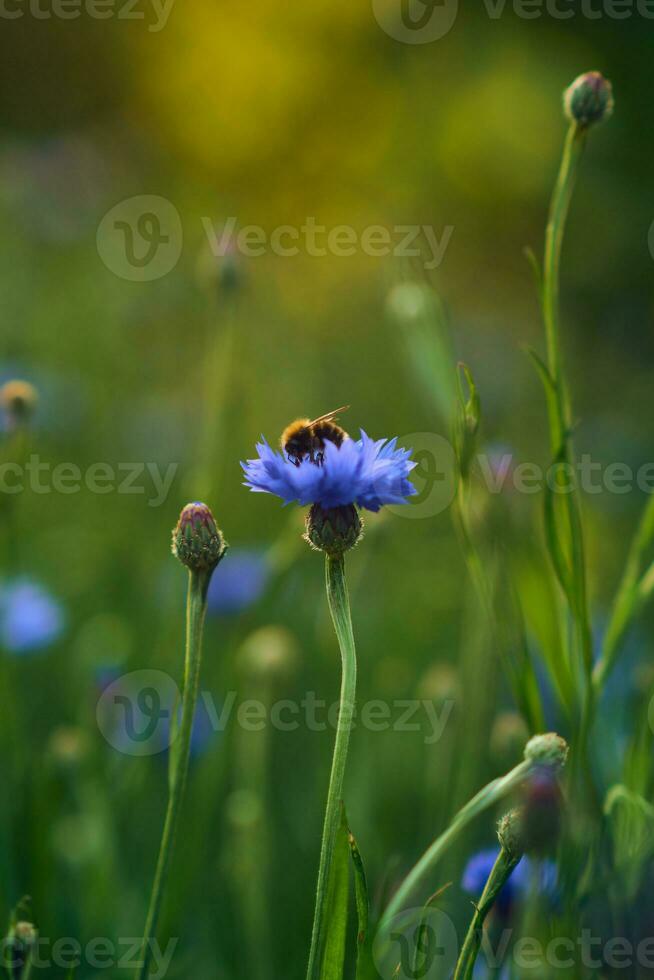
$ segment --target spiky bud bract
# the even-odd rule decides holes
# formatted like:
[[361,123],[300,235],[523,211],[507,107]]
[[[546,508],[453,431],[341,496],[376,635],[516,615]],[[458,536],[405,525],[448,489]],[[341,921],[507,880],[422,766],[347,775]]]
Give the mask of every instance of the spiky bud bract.
[[172,536],[172,551],[179,561],[192,571],[199,572],[212,572],[224,555],[227,547],[222,533],[217,526],[211,511],[205,503],[195,502],[186,505],[181,512],[179,519]]
[[525,760],[539,766],[545,767],[557,771],[565,765],[569,750],[567,742],[556,733],[551,732],[534,736],[526,744],[524,755]]
[[322,505],[315,503],[307,514],[305,539],[316,549],[322,551],[331,558],[340,558],[347,551],[354,547],[362,537],[363,529],[362,521],[356,506],[352,504],[323,510]]
[[521,809],[515,808],[504,815],[499,822],[497,832],[499,843],[511,859],[516,860],[520,858],[524,851],[523,814]]

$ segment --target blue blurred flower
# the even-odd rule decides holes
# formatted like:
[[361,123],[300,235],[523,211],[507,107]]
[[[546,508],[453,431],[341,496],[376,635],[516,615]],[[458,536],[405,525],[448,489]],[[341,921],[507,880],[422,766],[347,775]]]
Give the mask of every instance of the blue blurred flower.
[[0,586],[0,636],[3,646],[12,653],[23,654],[37,651],[55,641],[62,632],[64,625],[64,615],[62,607],[46,590],[36,583],[26,579],[21,579]]
[[[555,863],[551,860],[533,861],[525,855],[520,861],[501,891],[495,903],[495,908],[499,915],[505,918],[509,916],[515,903],[524,899],[532,888],[536,888],[541,894],[553,902],[556,898],[557,886],[557,871]],[[471,858],[465,867],[460,886],[476,899],[480,897],[499,853],[499,848],[495,847],[480,851]]]
[[218,615],[223,615],[240,612],[254,604],[262,595],[267,585],[270,574],[270,567],[263,553],[253,549],[230,549],[228,561],[221,562],[214,572],[210,584],[207,598],[209,611]]
[[402,504],[417,491],[407,477],[416,464],[410,460],[410,450],[396,449],[396,439],[371,440],[362,429],[360,440],[346,439],[340,447],[326,440],[324,448],[324,461],[319,465],[305,457],[297,466],[272,449],[265,440],[257,445],[258,458],[241,464],[246,476],[244,484],[254,492],[266,492],[278,496],[286,503],[296,501],[301,505],[319,503],[325,510],[353,504],[377,512],[383,504]]

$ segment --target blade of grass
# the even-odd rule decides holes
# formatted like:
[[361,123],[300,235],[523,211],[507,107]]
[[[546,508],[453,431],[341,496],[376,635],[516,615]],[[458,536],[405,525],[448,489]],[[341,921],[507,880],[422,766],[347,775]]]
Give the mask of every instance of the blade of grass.
[[643,575],[644,556],[654,539],[654,495],[646,505],[631,545],[623,575],[611,608],[611,612],[600,657],[595,668],[593,677],[596,693],[600,693],[616,661],[622,641],[632,620],[651,593],[654,583],[647,572]]

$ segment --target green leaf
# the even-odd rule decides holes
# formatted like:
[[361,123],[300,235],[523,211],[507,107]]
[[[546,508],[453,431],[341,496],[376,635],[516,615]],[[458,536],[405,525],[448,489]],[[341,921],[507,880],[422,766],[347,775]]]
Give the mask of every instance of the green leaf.
[[[572,545],[570,536],[569,527],[563,526],[557,518],[557,500],[555,491],[551,488],[549,480],[546,480],[544,494],[544,521],[546,541],[548,549],[556,575],[570,605],[574,606],[574,590],[569,557]],[[562,460],[554,460],[552,466],[556,467]]]
[[[525,351],[531,360],[542,383],[545,393],[549,416],[556,412],[558,407],[557,396],[556,383],[550,372],[549,368],[534,348],[527,346]],[[563,447],[559,447],[560,452]]]
[[530,246],[526,246],[523,251],[526,258],[531,268],[534,278],[539,302],[542,306],[543,292],[543,285],[542,272],[539,261],[533,250]]
[[348,840],[354,875],[356,908],[357,914],[357,957],[356,980],[363,980],[375,974],[371,970],[372,965],[369,923],[369,898],[366,874],[360,852],[353,834],[348,829]]
[[616,873],[621,878],[629,899],[633,898],[638,888],[645,868],[654,852],[654,807],[639,794],[621,784],[612,786],[607,794],[604,806],[604,811],[608,819],[613,839],[613,851]]
[[470,369],[461,361],[458,366],[458,378],[459,406],[456,422],[454,443],[461,476],[465,481],[469,473],[477,441],[477,435],[481,419],[481,408],[479,396]]
[[349,897],[349,867],[350,855],[349,832],[347,827],[344,808],[342,806],[340,824],[335,843],[327,887],[327,912],[325,920],[327,925],[323,948],[324,949],[319,980],[344,980],[344,969]]
[[451,885],[450,881],[428,898],[423,908],[417,931],[411,972],[413,977],[426,977],[429,970],[429,964],[425,962],[426,951],[429,949],[428,937],[429,933],[429,927],[428,922],[430,909],[436,907],[439,899]]

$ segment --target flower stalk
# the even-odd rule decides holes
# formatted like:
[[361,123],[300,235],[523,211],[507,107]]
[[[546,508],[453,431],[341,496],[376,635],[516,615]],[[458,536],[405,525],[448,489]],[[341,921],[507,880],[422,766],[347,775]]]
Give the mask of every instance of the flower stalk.
[[[474,905],[474,914],[458,959],[453,980],[471,980],[482,940],[484,923],[498,896],[522,857],[522,849],[513,838],[512,833],[507,840],[500,829],[500,850],[478,903]],[[501,826],[516,819],[512,812],[503,819]]]
[[384,912],[379,928],[380,933],[387,933],[395,916],[400,913],[415,890],[425,879],[459,834],[480,814],[498,802],[522,784],[533,769],[532,761],[525,759],[504,776],[494,780],[487,785],[461,808],[447,828],[429,847],[402,882]]
[[198,695],[201,660],[202,633],[206,610],[206,594],[210,573],[189,570],[186,628],[186,647],[183,691],[180,724],[175,746],[176,760],[172,773],[169,799],[143,938],[136,979],[141,980],[146,977],[151,955],[151,944],[156,935],[162,901],[164,895],[174,849],[175,840],[187,779],[193,720]]
[[341,817],[340,811],[344,778],[356,693],[356,656],[343,554],[336,556],[326,555],[326,585],[328,602],[341,653],[342,675],[339,705],[339,718],[336,735],[323,830],[312,936],[306,980],[319,980],[326,935],[329,927],[327,919],[328,905],[328,887],[336,839]]
[[557,773],[565,764],[569,748],[564,739],[552,732],[535,736],[525,746],[524,759],[505,775],[492,781],[485,786],[460,809],[444,832],[436,838],[402,882],[389,903],[382,917],[379,928],[381,934],[387,933],[395,916],[400,913],[414,891],[424,880],[460,833],[479,815],[487,810],[520,786],[535,769],[544,768]]
[[[541,366],[547,395],[551,450],[554,463],[556,483],[551,497],[546,500],[546,529],[549,552],[569,608],[574,631],[574,646],[583,679],[580,695],[579,735],[577,748],[581,759],[586,757],[588,740],[595,710],[595,686],[593,682],[593,647],[588,602],[585,550],[572,438],[572,421],[569,395],[562,364],[560,332],[560,278],[563,237],[580,163],[589,129],[610,116],[613,108],[613,97],[610,82],[597,72],[588,72],[576,79],[564,94],[565,113],[569,122],[561,163],[550,206],[545,242],[541,295],[548,363]],[[567,631],[564,627],[564,649]],[[562,497],[559,509],[555,504]]]
[[588,680],[592,671],[592,643],[588,612],[584,546],[576,481],[574,493],[564,492],[563,484],[567,475],[575,474],[570,403],[562,365],[559,318],[560,266],[564,231],[579,166],[585,143],[587,128],[573,119],[568,129],[560,168],[551,204],[549,219],[546,232],[542,297],[547,350],[547,363],[554,396],[548,399],[551,449],[554,461],[565,465],[556,467],[557,485],[564,502],[568,538],[570,542],[570,553],[564,560],[570,565],[570,578],[567,591],[572,614],[575,622],[577,640],[583,666]]
[[202,638],[207,606],[207,591],[213,571],[224,555],[226,547],[221,533],[217,528],[210,510],[205,504],[188,504],[183,510],[173,536],[173,552],[188,569],[185,658],[180,722],[178,731],[171,748],[171,762],[168,804],[141,947],[135,980],[144,980],[148,973],[152,950],[152,942],[156,935],[162,903],[169,875],[184,797],[188,773],[194,716],[198,698],[202,651]]

